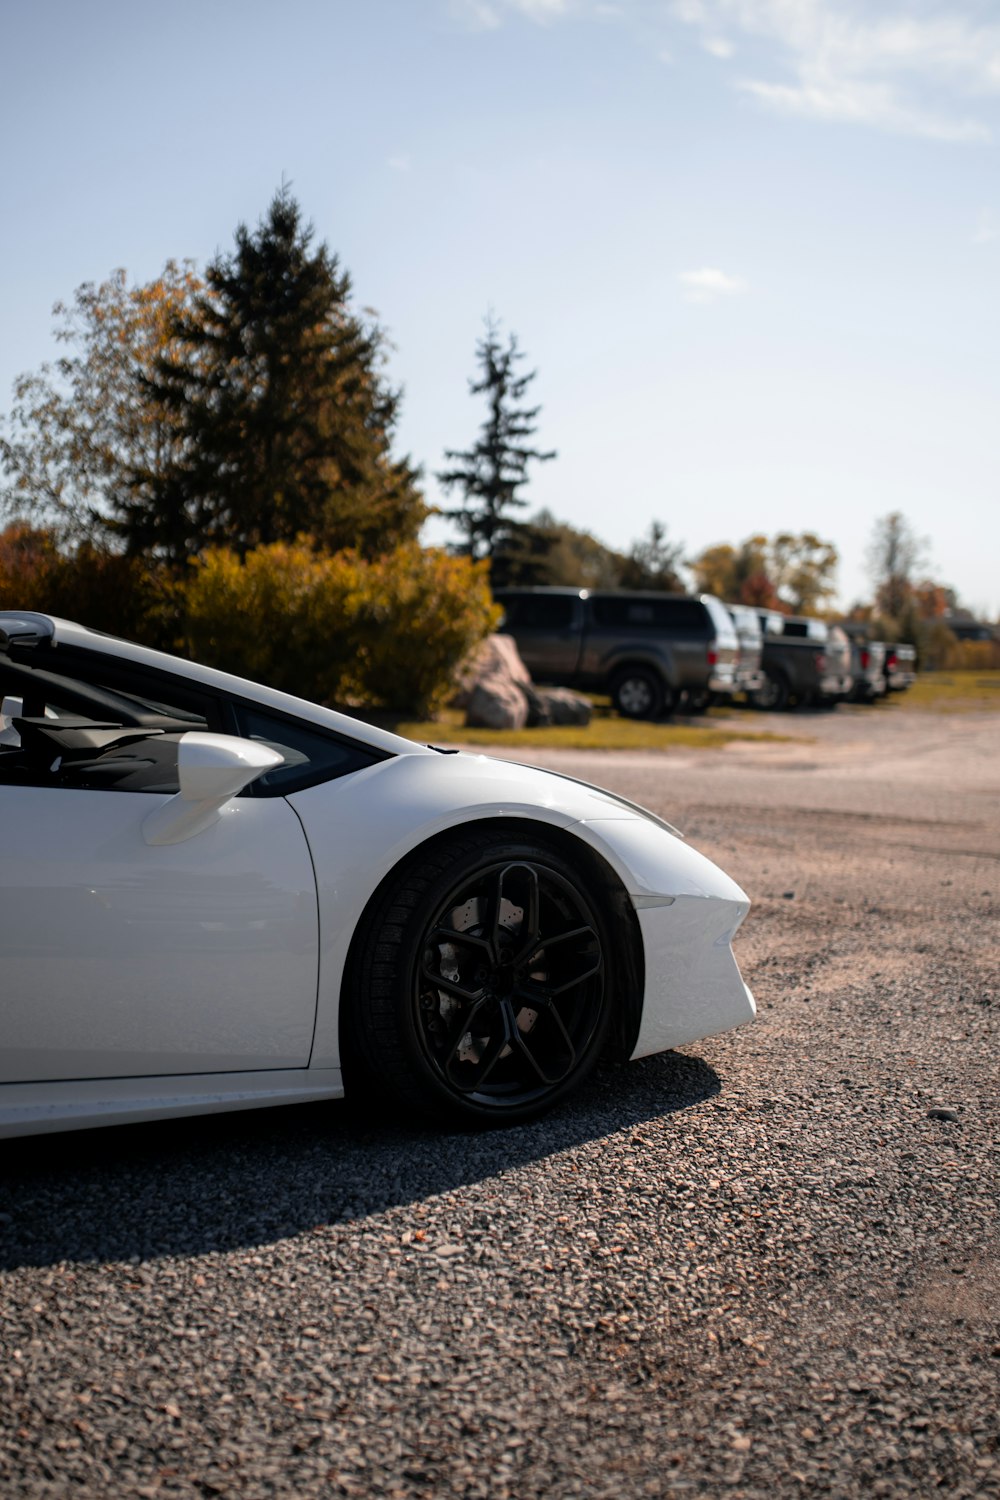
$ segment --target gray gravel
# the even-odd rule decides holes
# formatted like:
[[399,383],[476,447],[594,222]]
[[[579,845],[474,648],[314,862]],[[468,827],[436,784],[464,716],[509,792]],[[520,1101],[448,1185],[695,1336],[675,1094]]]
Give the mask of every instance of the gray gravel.
[[608,1068],[567,1108],[543,1123],[486,1136],[411,1129],[338,1105],[3,1143],[0,1227],[0,1492],[6,1497],[300,1495],[526,1497],[1000,1496],[1000,1162],[997,1149],[1000,722],[986,718],[927,719],[875,709],[781,720],[800,738],[789,745],[671,756],[543,757],[655,805],[746,886],[756,903],[737,947],[761,1008],[756,1027],[629,1067]]

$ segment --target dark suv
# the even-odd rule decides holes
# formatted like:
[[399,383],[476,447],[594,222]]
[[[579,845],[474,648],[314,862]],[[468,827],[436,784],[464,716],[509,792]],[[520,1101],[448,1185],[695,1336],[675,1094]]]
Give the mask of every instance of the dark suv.
[[653,718],[670,711],[683,699],[694,712],[703,709],[714,695],[732,697],[739,643],[726,608],[711,595],[697,597],[640,591],[604,591],[562,588],[499,589],[494,596],[505,612],[500,631],[511,634],[532,677],[539,682],[608,692],[617,711],[630,718]]

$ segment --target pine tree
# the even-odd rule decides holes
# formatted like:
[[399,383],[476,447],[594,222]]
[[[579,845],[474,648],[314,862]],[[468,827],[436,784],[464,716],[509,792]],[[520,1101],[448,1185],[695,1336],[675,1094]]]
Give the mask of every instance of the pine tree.
[[401,397],[383,378],[385,336],[377,326],[350,310],[351,280],[324,245],[311,249],[313,230],[302,223],[298,205],[283,186],[255,231],[238,226],[233,254],[217,256],[205,273],[205,291],[174,325],[174,338],[146,385],[147,399],[174,415],[186,438],[180,458],[159,478],[138,474],[133,499],[119,509],[119,526],[132,550],[156,550],[178,560],[214,542],[245,550],[306,533],[330,551],[353,545],[370,557],[416,535],[427,510],[416,487],[418,475],[406,459],[394,461],[390,449]]
[[666,525],[653,519],[645,536],[633,543],[621,573],[621,583],[623,587],[674,592],[682,591],[684,586],[680,571],[684,561],[684,544],[668,542]]
[[458,485],[463,495],[463,506],[442,513],[456,522],[466,538],[457,550],[476,558],[487,557],[493,562],[523,527],[510,513],[528,503],[518,492],[526,482],[529,462],[555,459],[555,451],[541,451],[527,444],[535,432],[540,407],[526,408],[520,405],[537,372],[519,375],[515,367],[524,357],[512,333],[505,349],[501,344],[498,325],[488,316],[485,335],[475,350],[482,374],[469,382],[470,394],[487,396],[488,412],[477,442],[469,450],[446,450],[445,457],[453,466],[435,475],[447,491]]

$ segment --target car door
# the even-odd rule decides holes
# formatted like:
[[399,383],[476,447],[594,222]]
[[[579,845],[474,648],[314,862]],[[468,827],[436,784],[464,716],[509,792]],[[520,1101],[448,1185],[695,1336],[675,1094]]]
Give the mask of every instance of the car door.
[[519,653],[533,680],[543,683],[573,683],[577,676],[583,637],[583,606],[578,594],[526,592],[522,594],[500,595],[507,617],[501,630],[514,636]]
[[147,843],[143,825],[175,792],[167,770],[156,789],[134,789],[134,783],[68,785],[57,759],[27,776],[11,754],[2,756],[0,769],[0,1082],[204,1073],[307,1067],[315,1022],[318,962],[316,881],[302,827],[283,796],[241,798],[210,826],[177,843]]

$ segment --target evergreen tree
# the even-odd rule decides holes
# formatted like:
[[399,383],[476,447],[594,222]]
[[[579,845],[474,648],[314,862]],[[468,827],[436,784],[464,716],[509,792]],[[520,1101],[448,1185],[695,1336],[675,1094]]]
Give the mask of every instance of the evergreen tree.
[[392,459],[390,448],[401,396],[383,380],[384,336],[378,326],[361,320],[350,308],[351,280],[324,245],[312,250],[312,228],[303,225],[298,205],[283,186],[255,231],[239,225],[232,255],[220,255],[207,267],[204,291],[174,323],[174,338],[146,384],[146,399],[174,416],[185,437],[182,453],[163,475],[138,474],[131,498],[119,509],[119,526],[131,550],[156,550],[178,560],[214,542],[244,551],[306,533],[330,551],[354,545],[369,557],[416,536],[426,511],[409,461]]
[[622,572],[627,560],[590,533],[558,520],[550,511],[542,509],[526,522],[519,523],[513,535],[492,559],[491,582],[494,587],[554,585],[594,588],[614,588],[620,585]]
[[517,491],[527,482],[527,468],[531,461],[547,461],[556,457],[555,451],[544,452],[528,445],[533,436],[540,407],[527,408],[520,405],[537,372],[519,375],[515,366],[524,358],[512,333],[505,349],[501,344],[498,327],[490,316],[486,319],[486,336],[478,343],[476,353],[482,373],[479,379],[470,380],[470,394],[487,396],[488,412],[475,445],[466,451],[446,450],[445,457],[453,466],[435,475],[447,491],[458,485],[463,495],[462,507],[442,512],[447,518],[455,521],[466,537],[458,550],[475,558],[496,558],[524,526],[512,517],[511,511],[528,503]]
[[645,537],[633,543],[622,570],[621,583],[624,587],[682,593],[684,586],[680,570],[683,565],[684,544],[669,543],[665,524],[653,519]]

